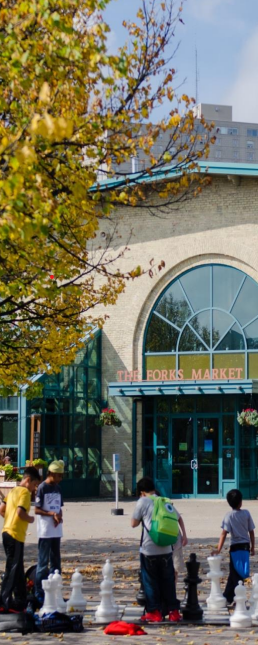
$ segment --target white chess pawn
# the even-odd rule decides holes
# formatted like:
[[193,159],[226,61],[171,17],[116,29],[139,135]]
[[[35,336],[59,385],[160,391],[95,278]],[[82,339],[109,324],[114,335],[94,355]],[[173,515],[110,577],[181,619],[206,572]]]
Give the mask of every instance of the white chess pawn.
[[258,581],[258,575],[257,573],[252,576],[252,589],[249,601],[249,610],[252,615],[254,612],[255,602],[254,598],[255,590],[256,585],[257,587]]
[[72,592],[70,597],[66,604],[67,612],[71,611],[78,612],[85,611],[86,607],[86,601],[82,593],[82,582],[83,578],[78,569],[77,568],[72,576],[70,585],[72,588]]
[[113,572],[113,568],[108,559],[102,570],[103,575],[103,579],[100,586],[101,592],[100,590],[101,602],[97,609],[95,613],[95,618],[96,622],[109,622],[117,620],[119,611],[118,607],[114,601],[113,594],[113,588],[114,584],[112,578]]
[[209,610],[215,610],[223,608],[226,606],[226,598],[223,596],[220,585],[220,579],[222,576],[221,567],[221,563],[222,557],[219,555],[215,556],[211,556],[207,558],[210,570],[207,574],[207,578],[211,581],[211,591],[209,596],[206,601]]
[[62,576],[60,574],[58,570],[55,570],[53,577],[57,582],[56,598],[57,604],[57,610],[62,613],[66,613],[66,601],[64,601],[63,596],[62,590],[63,588]]
[[50,574],[47,580],[42,580],[42,587],[44,590],[44,603],[42,607],[39,612],[39,616],[43,616],[44,614],[51,613],[57,611],[56,591],[57,589],[57,580],[54,579],[53,574]]
[[236,605],[234,612],[230,618],[230,627],[237,630],[243,628],[250,627],[252,623],[251,617],[250,613],[246,607],[246,590],[244,586],[242,581],[240,581],[235,589],[235,596],[234,598]]
[[254,574],[252,581],[253,588],[251,597],[250,602],[250,610],[252,622],[253,625],[258,625],[258,574]]

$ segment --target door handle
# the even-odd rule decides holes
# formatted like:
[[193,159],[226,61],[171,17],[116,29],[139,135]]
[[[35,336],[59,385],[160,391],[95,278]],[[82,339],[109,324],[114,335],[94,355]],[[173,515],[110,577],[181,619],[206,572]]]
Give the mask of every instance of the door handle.
[[191,469],[193,470],[197,470],[198,468],[198,461],[197,459],[193,459],[192,461],[191,459]]

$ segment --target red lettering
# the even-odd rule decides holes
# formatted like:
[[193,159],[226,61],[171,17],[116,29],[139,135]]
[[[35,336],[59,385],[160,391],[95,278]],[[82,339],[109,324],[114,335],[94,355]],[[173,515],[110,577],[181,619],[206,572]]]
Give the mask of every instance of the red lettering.
[[207,368],[204,373],[203,379],[210,379],[210,372]]
[[161,375],[161,380],[164,381],[168,380],[168,371],[166,370],[162,370]]
[[180,369],[177,374],[178,380],[183,380],[184,376],[183,371],[184,370]]
[[140,379],[139,371],[138,370],[134,370],[133,373],[133,380],[135,381],[139,381]]
[[153,376],[153,370],[147,370],[147,381],[152,380]]
[[235,368],[229,368],[229,379],[235,379]]
[[226,373],[226,369],[228,368],[223,368],[225,369],[220,369],[220,379],[227,379]]
[[198,372],[194,369],[192,369],[192,380],[200,380],[201,378],[201,369],[198,370]]
[[169,380],[176,380],[176,371],[174,370],[170,370],[169,373]]
[[119,381],[122,381],[123,379],[122,377],[124,373],[125,372],[120,370],[118,371],[117,372],[117,377]]
[[124,380],[127,381],[133,381],[133,372],[131,371],[125,371],[125,376]]
[[243,368],[235,368],[235,370],[237,374],[236,378],[239,379],[241,378],[241,373],[243,370]]
[[219,370],[217,369],[212,369],[212,379],[217,380],[215,379],[219,379]]
[[[153,371],[153,380],[156,381],[160,381],[161,379],[161,371],[156,369],[156,370]],[[157,375],[157,376],[154,375],[158,374]]]

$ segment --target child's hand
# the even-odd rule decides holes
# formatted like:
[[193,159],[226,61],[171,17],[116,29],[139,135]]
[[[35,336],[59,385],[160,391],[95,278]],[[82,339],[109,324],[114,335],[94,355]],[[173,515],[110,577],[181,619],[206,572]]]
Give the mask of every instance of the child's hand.
[[188,539],[186,536],[182,538],[182,545],[183,547],[187,545],[188,543]]
[[29,520],[28,521],[30,524],[34,523],[35,517],[33,516],[29,516]]
[[214,549],[211,553],[211,556],[215,556],[220,554],[220,553],[217,548],[215,551]]

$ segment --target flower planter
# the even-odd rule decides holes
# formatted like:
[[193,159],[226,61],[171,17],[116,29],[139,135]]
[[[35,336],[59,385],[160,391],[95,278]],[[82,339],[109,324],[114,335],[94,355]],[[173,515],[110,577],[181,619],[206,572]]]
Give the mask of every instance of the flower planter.
[[19,483],[21,482],[13,480],[15,481],[0,481],[0,497],[2,501],[6,496],[7,496],[11,489],[19,485]]

